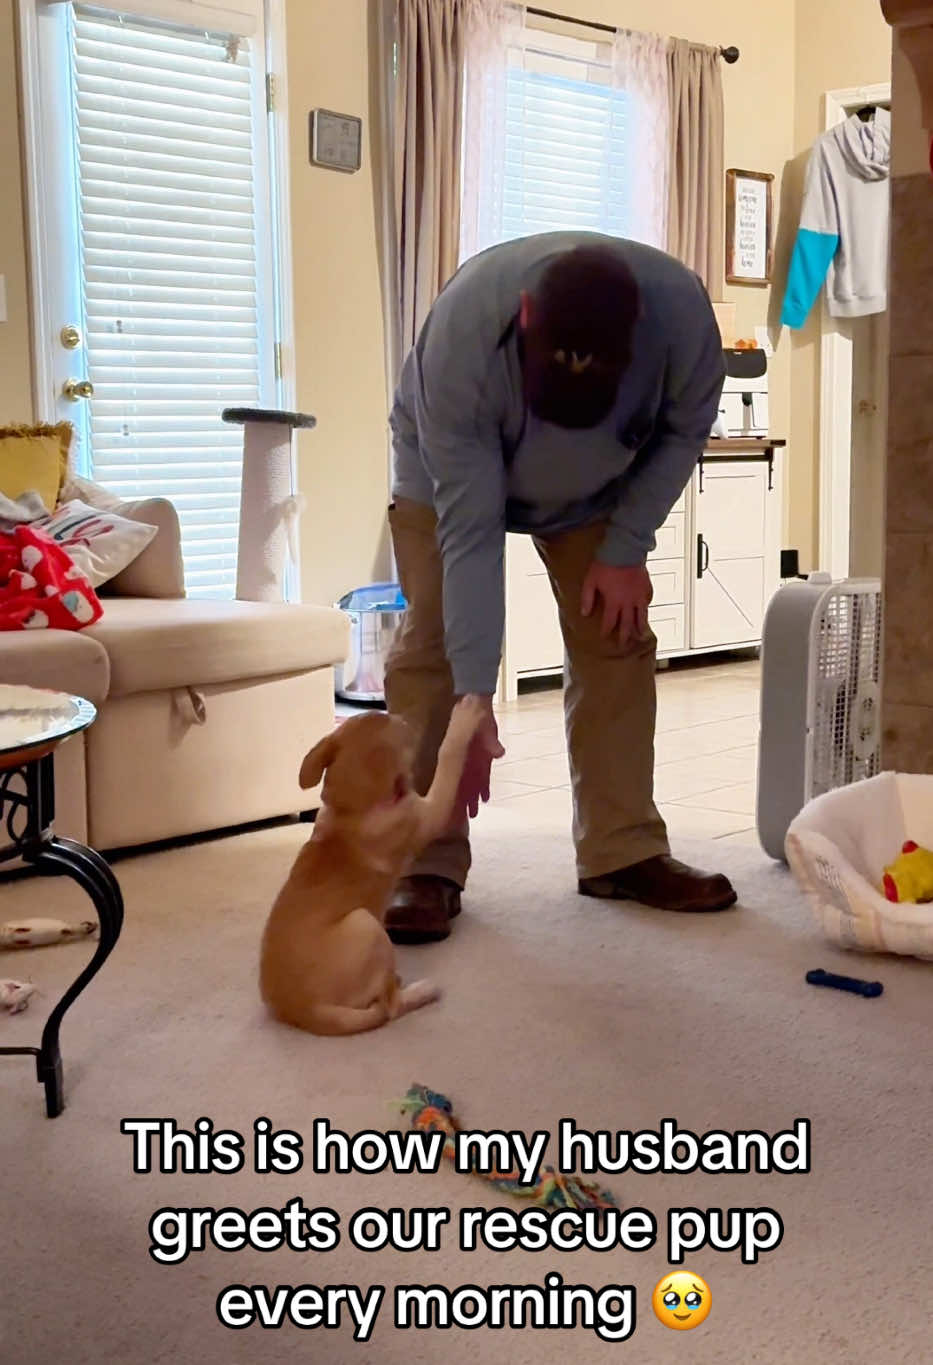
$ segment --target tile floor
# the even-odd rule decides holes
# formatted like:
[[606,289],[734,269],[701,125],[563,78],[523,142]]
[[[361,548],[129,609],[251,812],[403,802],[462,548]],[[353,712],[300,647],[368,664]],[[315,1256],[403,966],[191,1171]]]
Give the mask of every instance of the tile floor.
[[[677,665],[658,673],[658,720],[656,738],[656,799],[673,837],[713,838],[758,845],[755,823],[760,666],[757,658],[706,662],[701,666]],[[516,702],[498,706],[500,735],[507,752],[493,769],[492,802],[536,824],[569,826],[571,806],[560,689],[549,687],[526,692]]]

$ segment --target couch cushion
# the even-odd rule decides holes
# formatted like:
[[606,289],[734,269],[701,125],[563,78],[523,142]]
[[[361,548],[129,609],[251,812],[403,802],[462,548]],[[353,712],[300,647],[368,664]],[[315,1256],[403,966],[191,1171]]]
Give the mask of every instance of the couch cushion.
[[107,698],[110,675],[109,661],[105,649],[85,631],[80,633],[60,630],[31,630],[0,633],[0,675],[5,683],[23,684],[69,692],[83,697],[98,706]]
[[124,501],[99,484],[78,476],[73,476],[66,481],[61,493],[61,501],[79,500],[98,510],[117,513],[124,518],[157,527],[158,533],[135,560],[102,588],[105,594],[129,597],[157,597],[180,598],[185,596],[184,576],[179,519],[174,505],[167,499],[156,497]]
[[296,673],[333,665],[345,659],[349,638],[349,622],[343,614],[330,608],[308,605],[181,599],[106,598],[103,617],[87,632],[108,651],[111,672],[110,695],[114,696]]
[[176,508],[171,501],[161,498],[149,498],[119,504],[120,514],[132,520],[155,525],[158,529],[156,537],[133,562],[107,585],[107,593],[124,597],[163,598],[183,598],[185,594],[184,571],[179,520]]

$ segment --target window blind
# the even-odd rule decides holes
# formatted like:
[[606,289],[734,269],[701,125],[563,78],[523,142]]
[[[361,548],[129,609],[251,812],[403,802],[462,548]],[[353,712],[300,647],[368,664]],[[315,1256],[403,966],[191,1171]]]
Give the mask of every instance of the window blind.
[[628,100],[624,91],[550,72],[538,72],[527,67],[510,69],[507,76],[505,135],[500,241],[528,234],[563,229],[586,229],[621,236],[629,235],[630,185],[627,107]]
[[76,6],[73,15],[73,97],[88,375],[94,386],[90,415],[90,455],[93,477],[122,497],[167,496],[176,504],[181,522],[187,592],[193,597],[234,595],[243,430],[220,421],[223,407],[259,403],[261,370],[253,106],[249,43],[243,39],[206,34]]
[[515,49],[505,75],[501,119],[495,118],[479,152],[480,173],[477,185],[477,241],[471,251],[533,233],[582,228],[618,236],[632,236],[633,153],[629,95],[609,84],[606,73],[574,56]]

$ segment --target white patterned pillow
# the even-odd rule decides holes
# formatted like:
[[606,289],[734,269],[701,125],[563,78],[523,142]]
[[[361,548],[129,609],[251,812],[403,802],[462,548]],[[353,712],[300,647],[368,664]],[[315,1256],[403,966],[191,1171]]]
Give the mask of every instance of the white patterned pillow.
[[60,505],[53,513],[35,522],[62,547],[84,574],[94,588],[100,587],[118,574],[137,558],[157,534],[158,527],[128,519],[111,510],[97,509],[78,499],[73,499]]
[[60,506],[71,501],[79,501],[94,509],[120,512],[123,500],[105,487],[93,481],[77,475],[70,475],[66,479],[61,489],[57,505]]

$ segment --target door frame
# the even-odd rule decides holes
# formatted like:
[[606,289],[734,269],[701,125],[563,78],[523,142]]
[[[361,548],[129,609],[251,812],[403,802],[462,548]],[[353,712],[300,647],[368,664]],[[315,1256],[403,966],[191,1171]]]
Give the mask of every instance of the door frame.
[[[819,441],[820,492],[819,497],[819,569],[830,573],[835,580],[849,575],[850,545],[853,348],[851,320],[831,317],[824,292],[821,308]],[[824,129],[828,131],[842,122],[862,104],[891,104],[891,86],[888,82],[828,91],[824,97]]]
[[[42,145],[41,77],[39,55],[39,4],[63,4],[71,0],[19,0],[17,7],[26,195],[33,404],[37,421],[55,421],[56,396],[51,359],[55,339],[51,334],[47,292],[48,266],[53,257],[52,226],[45,211],[49,159]],[[274,260],[274,307],[278,402],[285,409],[295,408],[296,400],[292,257],[290,223],[288,98],[284,0],[263,0],[265,37],[265,71],[274,78],[275,99],[266,101],[269,114],[267,125],[271,231]]]
[[50,225],[44,207],[47,202],[45,187],[47,182],[46,161],[41,149],[41,89],[38,23],[38,0],[21,0],[17,5],[26,205],[26,222],[29,258],[29,290],[33,403],[37,421],[55,421],[56,396],[52,376],[52,338],[49,333],[49,318],[47,292],[47,265],[52,255],[47,236]]

